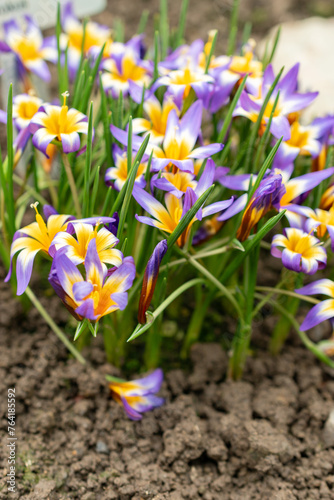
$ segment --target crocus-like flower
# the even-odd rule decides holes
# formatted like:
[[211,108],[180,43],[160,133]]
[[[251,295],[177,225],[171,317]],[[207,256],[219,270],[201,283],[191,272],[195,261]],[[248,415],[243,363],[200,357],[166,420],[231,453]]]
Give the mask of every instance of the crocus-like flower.
[[331,184],[326,190],[323,194],[320,201],[319,208],[324,210],[328,210],[333,206],[334,202],[334,184]]
[[331,207],[329,211],[325,210],[317,209],[315,211],[311,210],[308,213],[309,218],[305,221],[305,227],[306,231],[310,232],[311,230],[315,230],[318,238],[323,238],[327,232],[331,239],[331,247],[334,252],[334,207]]
[[[43,102],[41,99],[33,95],[27,94],[20,94],[13,97],[13,103],[12,112],[13,122],[19,132],[15,139],[13,144],[15,152],[14,167],[15,167],[31,135],[29,128],[30,122],[37,112]],[[0,122],[7,123],[7,113],[1,110],[0,111]]]
[[57,251],[54,257],[49,277],[49,281],[57,294],[74,317],[79,320],[86,318],[91,321],[98,321],[101,317],[119,309],[124,310],[127,304],[128,296],[127,291],[132,285],[135,275],[135,265],[132,257],[123,258],[123,262],[119,267],[112,269],[111,273],[106,273],[98,256],[96,245],[96,239],[94,238],[89,242],[85,260],[86,279],[85,281],[80,272],[73,262],[66,255],[66,246]]
[[5,279],[5,282],[9,281],[12,271],[12,264],[14,255],[19,252],[16,265],[17,285],[17,295],[23,294],[29,283],[31,276],[34,259],[39,250],[49,255],[49,249],[56,234],[61,231],[65,231],[69,220],[72,216],[51,213],[45,223],[42,217],[37,210],[37,203],[31,206],[35,208],[36,214],[36,222],[34,222],[16,232],[14,236],[10,254],[11,258],[11,264],[10,269]]
[[[78,220],[74,221],[68,224],[67,231],[62,231],[57,234],[52,242],[52,246],[56,251],[61,248],[65,248],[67,257],[76,265],[84,263],[87,253],[88,246],[91,240],[95,239],[98,256],[106,271],[105,263],[118,267],[122,264],[123,256],[120,250],[114,248],[119,241],[112,232],[107,229],[107,227],[101,226],[102,223],[109,224],[116,220],[113,218],[106,217],[96,221],[94,217],[91,223]],[[76,239],[70,232],[75,231]]]
[[[298,155],[309,156],[316,158],[321,154],[322,144],[322,139],[334,125],[333,117],[326,117],[319,120],[315,120],[310,126],[301,126],[298,121],[294,121],[291,126],[291,136],[289,140],[281,143],[273,161],[273,167],[285,170],[295,159]],[[321,170],[319,168],[313,170]]]
[[168,249],[167,244],[167,240],[163,240],[157,244],[147,264],[144,275],[139,304],[138,313],[138,319],[139,323],[144,324],[146,323],[146,313],[150,305],[154,292],[156,284],[158,277],[160,265],[162,260]]
[[[187,213],[197,200],[200,195],[212,184],[214,174],[209,166],[209,171],[203,173],[195,191],[188,187],[183,200],[169,193],[165,194],[165,200],[166,208],[152,196],[145,191],[135,186],[133,190],[133,195],[137,202],[150,214],[154,217],[154,219],[144,216],[140,216],[136,215],[137,220],[141,222],[158,228],[168,233],[172,233],[183,216]],[[192,220],[188,225],[183,234],[178,238],[177,243],[182,248],[187,241],[191,227],[196,220],[202,220],[202,218],[224,210],[230,206],[233,201],[233,196],[231,199],[219,202],[217,202],[200,209]]]
[[[67,2],[62,9],[62,27],[64,31],[60,38],[61,46],[64,50],[68,47],[68,51],[67,55],[68,59],[68,68],[72,79],[74,77],[79,66],[82,50],[85,56],[88,56],[92,50],[100,51],[105,42],[109,46],[112,42],[110,37],[111,33],[111,29],[110,28],[91,21],[88,21],[85,25],[85,33],[83,24],[75,15],[73,11],[73,7],[71,2]],[[84,38],[84,46],[82,47]]]
[[178,171],[176,173],[168,172],[163,172],[160,178],[158,174],[156,174],[152,177],[151,186],[155,187],[164,191],[167,191],[179,198],[184,195],[188,187],[195,189],[197,185],[197,181],[195,179],[195,175],[188,172]]
[[110,58],[103,61],[102,68],[105,70],[102,75],[102,82],[104,90],[115,98],[119,96],[121,91],[123,95],[129,94],[130,82],[132,82],[141,87],[150,85],[152,66],[149,61],[142,60],[135,51],[128,47],[124,46],[124,50],[118,54],[113,53]]
[[208,92],[210,83],[214,83],[213,77],[198,70],[191,69],[189,65],[183,69],[172,71],[167,75],[160,77],[155,83],[152,88],[154,91],[161,86],[167,86],[169,93],[175,96],[175,100],[178,104],[181,103],[182,99],[187,97],[191,89],[192,88],[199,99],[203,99],[206,93]]
[[140,414],[161,406],[164,402],[165,399],[155,396],[155,393],[159,391],[163,380],[163,373],[161,369],[156,369],[153,373],[143,378],[131,381],[125,381],[109,376],[105,378],[110,382],[109,386],[113,399],[123,407],[130,419],[135,420],[142,420],[142,415]]
[[241,241],[245,241],[248,237],[253,227],[265,216],[268,211],[272,208],[273,204],[278,203],[285,191],[285,187],[282,183],[282,176],[280,174],[269,176],[261,182],[259,186],[254,193],[244,212],[241,223],[237,233],[237,238]]
[[[193,159],[206,158],[222,150],[223,144],[216,143],[205,146],[194,148],[195,144],[200,133],[203,106],[201,101],[196,101],[188,110],[180,121],[175,110],[171,110],[168,117],[166,132],[162,148],[150,142],[145,153],[149,154],[153,150],[152,171],[158,171],[166,167],[173,165],[181,170],[193,172],[194,168]],[[116,139],[123,144],[127,146],[128,136],[126,132],[111,125],[111,130]],[[143,142],[142,138],[134,135],[132,139],[133,149],[138,150]]]
[[[282,136],[285,141],[289,140],[291,135],[289,122],[288,118],[290,114],[300,110],[311,104],[318,94],[317,92],[313,92],[301,94],[296,92],[299,65],[297,64],[278,82],[265,109],[262,121],[263,128],[265,127],[270,117],[278,91],[280,91],[280,95],[276,106],[271,124],[270,130],[273,135],[278,138]],[[250,93],[243,91],[238,104],[233,114],[235,116],[244,116],[254,122],[256,121],[266,96],[275,79],[273,69],[270,64],[264,72],[263,79],[260,86],[250,86],[250,82],[248,82],[248,90]]]
[[62,94],[64,99],[63,106],[44,104],[38,113],[35,114],[29,126],[29,130],[33,135],[32,141],[34,146],[41,151],[47,156],[47,146],[54,140],[61,142],[62,149],[65,154],[80,150],[80,134],[88,134],[88,117],[75,109],[68,109],[66,102],[66,98],[70,95],[66,92]]
[[294,228],[287,228],[285,231],[285,235],[275,235],[272,241],[271,254],[275,257],[281,258],[284,266],[288,269],[298,272],[303,272],[306,274],[313,274],[319,269],[325,268],[327,260],[326,250],[321,246],[322,244],[317,238],[307,233],[300,229]]
[[[285,192],[281,197],[276,199],[272,204],[279,211],[286,209],[286,215],[291,226],[296,227],[302,227],[304,220],[308,215],[309,208],[298,204],[306,199],[308,193],[321,182],[334,174],[334,168],[333,167],[317,172],[313,172],[297,177],[290,179],[292,168],[283,171],[278,169],[269,173],[268,177],[275,174],[281,174],[283,183],[285,188]],[[249,174],[240,174],[242,175],[230,176],[226,175],[218,178],[219,182],[230,189],[245,191],[249,189],[249,185],[251,177]],[[247,202],[247,195],[245,194],[238,198],[230,208],[222,216],[219,220],[226,220],[236,214],[243,210]],[[255,182],[257,175],[252,175],[252,181]]]
[[43,103],[42,99],[38,98],[37,96],[26,94],[20,94],[13,97],[13,105],[12,114],[15,125],[19,131],[26,128],[30,124],[31,120],[35,115]]
[[133,131],[135,134],[146,133],[143,135],[150,134],[150,141],[158,144],[162,143],[166,133],[167,121],[170,111],[174,109],[179,117],[180,112],[173,100],[171,96],[166,97],[161,105],[159,101],[154,95],[152,95],[145,100],[143,106],[144,110],[148,116],[148,119],[142,118],[135,118],[132,122]]
[[243,46],[242,50],[243,54],[239,56],[234,55],[231,62],[229,66],[229,71],[237,74],[240,76],[249,75],[248,78],[261,78],[263,71],[263,66],[262,62],[254,59],[255,40],[251,39]]
[[19,26],[15,19],[4,23],[4,41],[0,41],[0,51],[14,53],[18,62],[20,71],[23,77],[25,72],[31,72],[36,74],[44,80],[49,81],[51,77],[46,61],[47,60],[55,63],[57,60],[57,51],[54,37],[43,39],[40,29],[35,24],[30,16],[25,16],[25,26]]
[[[116,190],[120,191],[127,179],[128,175],[128,171],[127,152],[121,150],[115,143],[113,146],[113,155],[115,166],[111,167],[106,170],[105,177],[105,181],[108,186],[113,186]],[[144,188],[146,184],[144,176],[147,166],[146,162],[142,162],[139,166],[137,172],[135,182],[137,185]],[[131,161],[134,161],[135,156],[133,156]]]
[[304,287],[294,290],[298,293],[305,295],[321,294],[330,297],[330,299],[323,300],[323,301],[317,304],[309,311],[300,328],[301,331],[306,331],[324,321],[330,319],[334,317],[334,282],[328,279],[322,279],[315,282],[309,284]]

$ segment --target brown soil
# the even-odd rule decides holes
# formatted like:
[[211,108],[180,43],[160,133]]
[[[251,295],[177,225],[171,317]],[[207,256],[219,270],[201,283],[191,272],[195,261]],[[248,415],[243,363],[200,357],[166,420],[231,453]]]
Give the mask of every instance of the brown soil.
[[[334,372],[319,364],[309,352],[296,341],[285,349],[282,355],[275,359],[259,348],[249,360],[243,381],[235,383],[224,380],[227,364],[227,355],[218,344],[197,344],[192,351],[192,368],[189,374],[179,369],[168,372],[161,392],[167,404],[153,412],[145,414],[141,423],[127,420],[122,408],[110,399],[104,375],[118,372],[106,363],[99,339],[84,355],[89,356],[89,366],[84,367],[68,357],[64,348],[33,309],[24,316],[17,301],[11,297],[9,288],[0,280],[1,313],[0,326],[0,401],[1,431],[4,444],[1,463],[0,500],[9,498],[5,477],[8,471],[6,446],[7,428],[7,389],[16,387],[17,469],[17,494],[11,494],[10,498],[30,499],[135,500],[149,499],[162,500],[195,499],[216,500],[253,500],[331,499],[334,495],[334,466],[333,431],[329,427],[324,434],[324,424],[334,406]],[[274,319],[269,317],[259,323],[254,345],[266,345]],[[59,302],[43,299],[59,322],[65,322],[66,314]]]

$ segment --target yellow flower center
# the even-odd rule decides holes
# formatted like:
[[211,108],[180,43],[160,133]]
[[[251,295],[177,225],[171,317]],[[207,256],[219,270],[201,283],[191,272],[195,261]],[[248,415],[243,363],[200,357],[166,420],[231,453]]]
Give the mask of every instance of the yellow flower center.
[[[298,122],[295,121],[291,126],[291,137],[287,142],[287,144],[293,147],[296,147],[302,150],[306,146],[307,146],[310,136],[310,131],[304,130],[303,129]],[[304,153],[309,154],[306,150]],[[300,152],[303,153],[303,151]]]
[[23,36],[16,39],[12,45],[13,52],[16,52],[24,63],[29,61],[38,59],[40,58],[39,47],[36,46],[35,40],[30,39],[25,36]]
[[16,109],[16,113],[17,117],[27,120],[28,120],[32,119],[35,114],[37,113],[39,106],[36,102],[32,101],[23,101],[18,104]]

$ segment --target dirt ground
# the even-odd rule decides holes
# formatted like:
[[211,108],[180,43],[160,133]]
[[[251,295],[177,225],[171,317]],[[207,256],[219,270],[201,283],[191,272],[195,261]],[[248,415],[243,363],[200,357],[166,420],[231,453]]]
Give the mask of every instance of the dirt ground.
[[[90,362],[84,367],[72,359],[35,310],[23,314],[21,306],[11,295],[10,287],[3,283],[4,272],[0,269],[0,432],[3,445],[7,436],[7,389],[16,387],[17,445],[17,492],[9,498],[28,500],[50,499],[111,500],[331,500],[334,496],[334,435],[323,429],[333,407],[334,387],[333,371],[320,364],[293,335],[280,358],[271,358],[267,352],[268,341],[275,319],[268,314],[256,323],[252,355],[249,359],[243,382],[233,383],[225,380],[227,355],[218,344],[199,344],[193,347],[190,370],[175,369],[167,372],[161,395],[167,399],[163,407],[145,415],[141,423],[128,420],[123,411],[110,397],[104,378],[106,373],[118,374],[117,370],[106,363],[100,336],[84,354]],[[283,0],[276,2],[241,0],[240,22],[253,21],[255,38],[260,39],[273,24],[292,19],[299,19],[313,15],[334,15],[333,1],[311,1]],[[205,36],[210,29],[216,28],[220,30],[219,48],[225,50],[231,1],[206,1],[191,0],[186,33],[188,41]],[[132,36],[144,8],[157,13],[159,0],[122,1],[109,3],[108,11],[95,18],[108,25],[116,16],[126,20],[126,35]],[[7,450],[4,444],[0,458],[0,500],[9,499],[5,477],[8,472]],[[43,297],[42,301],[63,328],[67,318],[67,312],[56,298],[52,300]],[[177,19],[180,2],[174,0],[170,2],[171,19]],[[153,34],[152,20],[148,28],[148,40]],[[228,337],[234,335],[232,330],[220,333]],[[270,278],[275,282],[275,272]]]
[[[293,20],[303,19],[312,16],[320,16],[329,17],[334,15],[334,2],[329,0],[240,0],[239,15],[239,21],[240,35],[246,22],[252,22],[252,36],[259,41],[272,27],[280,23]],[[218,29],[219,35],[217,42],[217,50],[225,51],[228,34],[231,11],[233,0],[189,0],[186,30],[186,40],[190,42],[197,38],[206,39],[209,30]],[[120,2],[108,0],[108,11],[94,17],[99,22],[110,25],[116,17],[124,21],[126,37],[131,37],[136,30],[142,13],[145,9],[151,13],[147,27],[147,40],[151,41],[154,31],[154,20],[159,11],[160,0],[124,0]],[[171,29],[175,28],[178,23],[181,0],[168,0]]]
[[[7,437],[7,389],[16,388],[17,492],[9,498],[28,500],[50,499],[111,500],[295,500],[331,500],[334,496],[334,429],[324,431],[325,423],[333,407],[334,386],[333,371],[320,364],[293,336],[280,358],[271,358],[266,351],[275,318],[268,316],[257,322],[253,345],[253,355],[249,360],[243,381],[235,383],[226,381],[227,353],[216,343],[194,345],[191,355],[192,367],[188,372],[177,368],[168,372],[160,395],[166,398],[166,405],[145,415],[141,422],[130,421],[119,406],[111,399],[104,378],[106,373],[118,374],[117,370],[106,363],[100,336],[84,354],[90,361],[85,367],[67,356],[66,350],[32,308],[25,316],[1,278],[0,285],[1,314],[0,321],[0,407],[1,437]],[[63,327],[67,316],[59,301],[42,298],[43,303]],[[8,499],[6,476],[8,472],[7,450],[4,445],[1,460],[0,499]]]

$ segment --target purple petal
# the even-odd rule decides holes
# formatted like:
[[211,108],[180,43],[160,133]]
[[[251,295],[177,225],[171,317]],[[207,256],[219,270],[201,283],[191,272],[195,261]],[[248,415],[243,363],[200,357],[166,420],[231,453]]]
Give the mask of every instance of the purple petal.
[[231,207],[226,210],[223,214],[219,216],[217,220],[220,221],[225,221],[237,214],[241,212],[245,207],[247,202],[248,197],[247,193],[245,194],[244,194],[238,198],[236,200],[231,206]]
[[122,396],[121,399],[123,406],[128,416],[131,420],[140,420],[142,419],[142,415],[133,409],[128,403],[125,397]]
[[291,135],[290,125],[288,119],[284,116],[275,116],[277,117],[273,117],[271,124],[270,130],[273,135],[277,138],[279,139],[279,138],[283,137],[283,141],[286,141],[290,139]]
[[282,262],[284,266],[288,269],[293,271],[300,272],[301,270],[301,254],[292,251],[285,248],[282,253]]
[[322,279],[315,282],[309,284],[301,288],[295,290],[296,292],[301,294],[304,295],[322,294],[334,298],[334,283],[332,280],[326,279]]
[[29,283],[31,277],[34,259],[39,250],[32,251],[27,248],[22,250],[19,254],[17,258],[16,268],[17,282],[17,296],[22,295],[26,289]]
[[322,322],[326,320],[334,317],[334,302],[332,299],[328,299],[314,306],[308,313],[300,328],[301,331],[306,331]]
[[80,137],[78,133],[77,132],[73,132],[69,134],[61,134],[61,139],[63,152],[67,154],[73,152],[78,151],[80,148]]
[[75,312],[80,316],[84,318],[86,318],[92,321],[96,320],[98,318],[97,317],[94,312],[94,303],[93,299],[86,299],[80,306],[75,309]]
[[192,151],[189,157],[198,159],[205,158],[206,158],[215,154],[221,151],[224,147],[224,145],[220,143],[215,143],[205,146],[199,147]]
[[73,288],[73,293],[75,301],[79,302],[83,300],[89,295],[93,292],[94,288],[92,284],[86,281],[81,281],[83,282],[78,282],[74,283]]
[[233,196],[228,200],[217,202],[207,206],[208,207],[203,208],[202,213],[203,217],[206,217],[213,214],[217,213],[230,207],[234,201],[234,197]]

